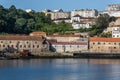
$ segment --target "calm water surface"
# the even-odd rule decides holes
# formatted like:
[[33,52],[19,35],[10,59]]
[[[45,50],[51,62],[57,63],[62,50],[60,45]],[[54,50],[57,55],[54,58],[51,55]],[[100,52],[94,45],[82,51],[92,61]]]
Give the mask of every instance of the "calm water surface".
[[120,58],[119,60],[113,59],[114,60],[104,59],[31,59],[29,60],[0,60],[0,80],[120,80]]

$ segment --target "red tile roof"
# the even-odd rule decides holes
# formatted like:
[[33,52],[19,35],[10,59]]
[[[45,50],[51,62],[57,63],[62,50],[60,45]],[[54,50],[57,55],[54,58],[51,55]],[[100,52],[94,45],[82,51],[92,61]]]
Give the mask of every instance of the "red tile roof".
[[64,34],[66,35],[47,35],[47,37],[80,37],[80,35],[75,35],[69,34],[71,35]]
[[90,42],[120,42],[120,38],[105,38],[95,37],[91,37],[90,40]]
[[39,32],[33,32],[29,34],[33,34],[38,35],[41,34],[46,34],[46,32],[41,32],[37,31]]
[[120,25],[114,25],[111,27],[120,27]]
[[0,40],[32,40],[41,41],[43,39],[41,37],[29,36],[0,36]]

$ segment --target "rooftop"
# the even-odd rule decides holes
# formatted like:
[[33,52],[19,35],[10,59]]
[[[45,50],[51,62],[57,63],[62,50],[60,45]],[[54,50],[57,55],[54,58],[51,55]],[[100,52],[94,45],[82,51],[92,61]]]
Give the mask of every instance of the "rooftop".
[[80,35],[67,34],[63,34],[65,35],[47,35],[47,37],[80,37]]
[[46,35],[46,32],[42,32],[39,31],[30,33],[31,34],[37,35],[41,34]]
[[16,35],[14,36],[0,36],[0,40],[32,40],[41,41],[43,39],[41,37],[29,36],[22,36]]
[[105,38],[95,37],[91,37],[90,39],[90,43],[91,41],[94,42],[120,42],[120,38]]

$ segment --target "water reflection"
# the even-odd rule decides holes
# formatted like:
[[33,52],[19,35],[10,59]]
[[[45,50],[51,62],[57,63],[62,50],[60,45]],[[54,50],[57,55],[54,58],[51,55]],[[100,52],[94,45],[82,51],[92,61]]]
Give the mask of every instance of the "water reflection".
[[113,59],[32,59],[28,60],[0,60],[0,80],[120,80],[120,60],[115,59],[111,60]]

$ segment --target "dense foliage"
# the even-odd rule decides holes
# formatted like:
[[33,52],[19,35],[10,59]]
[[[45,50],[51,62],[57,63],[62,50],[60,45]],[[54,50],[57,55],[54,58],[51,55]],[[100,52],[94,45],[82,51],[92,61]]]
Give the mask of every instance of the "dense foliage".
[[96,23],[92,28],[88,29],[85,28],[85,29],[82,28],[78,30],[73,30],[72,25],[69,23],[65,23],[64,21],[57,24],[53,23],[53,22],[50,17],[49,14],[47,17],[44,13],[40,12],[32,12],[28,13],[25,11],[21,9],[15,9],[17,8],[13,5],[9,8],[8,9],[3,7],[3,6],[0,5],[0,34],[29,34],[30,32],[37,31],[43,31],[47,33],[47,34],[51,34],[56,33],[63,34],[67,32],[67,31],[88,32],[89,32],[90,36],[94,36],[96,35],[100,36],[100,35],[104,36],[108,35],[109,37],[109,34],[101,34],[106,27],[108,26],[109,22],[114,21],[115,21],[115,18],[114,17],[110,17],[110,16],[106,14],[101,14],[96,20],[95,19]]
[[57,33],[62,33],[60,34],[64,33],[64,32],[69,30],[72,29],[71,25],[67,23],[61,22],[62,23],[55,24],[53,23],[49,16],[45,16],[45,14],[41,12],[34,12],[28,13],[25,11],[21,9],[15,9],[17,8],[13,5],[9,8],[8,9],[3,7],[3,6],[0,5],[0,33],[16,34],[28,34],[33,31],[44,31],[48,34]]

